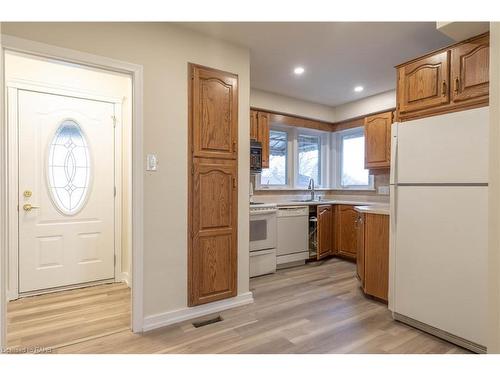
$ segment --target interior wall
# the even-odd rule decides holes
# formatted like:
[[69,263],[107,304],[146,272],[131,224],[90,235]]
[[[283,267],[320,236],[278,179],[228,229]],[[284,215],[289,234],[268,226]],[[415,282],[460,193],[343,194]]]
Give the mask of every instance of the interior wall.
[[489,100],[490,108],[489,159],[490,163],[489,168],[489,211],[488,230],[489,234],[488,275],[488,281],[489,289],[488,293],[489,307],[489,319],[488,330],[489,334],[487,346],[489,353],[500,353],[500,308],[499,304],[500,298],[500,183],[500,22],[492,22],[490,25],[490,89]]
[[[42,86],[58,88],[72,92],[89,94],[99,96],[107,96],[123,100],[121,117],[122,139],[122,164],[119,171],[122,181],[121,187],[122,195],[122,213],[121,224],[122,228],[121,239],[122,248],[121,261],[122,275],[117,275],[118,278],[128,282],[130,273],[130,234],[128,201],[130,197],[128,182],[130,177],[129,168],[131,161],[131,141],[130,137],[132,116],[131,98],[132,92],[132,82],[131,77],[127,75],[104,71],[85,67],[12,52],[7,52],[5,56],[5,79],[6,85],[16,82]],[[11,278],[9,269],[8,276],[8,290],[12,291]],[[7,259],[7,263],[14,265]]]
[[[6,153],[5,146],[5,141],[6,131],[5,126],[0,126],[0,161],[2,161],[0,164],[0,225],[4,233],[7,233],[6,218],[7,206],[5,186],[6,182],[5,165],[6,164],[5,157]],[[2,265],[6,265],[6,256],[5,251],[0,251],[0,348],[1,350],[6,343],[6,327],[3,323],[7,321],[6,316],[6,310],[7,300],[6,296],[7,282],[7,276],[4,270],[8,269]],[[0,124],[4,125],[4,90],[0,89]],[[3,68],[3,53],[0,53],[0,88],[4,87]],[[0,249],[7,249],[7,242],[5,236],[0,236]],[[0,21],[0,51],[2,51],[2,42],[1,40],[3,23]]]
[[[372,113],[394,108],[396,105],[396,91],[392,90],[338,106],[334,107],[330,107],[307,102],[279,95],[251,89],[251,105],[259,108],[277,111],[326,121],[337,122],[366,115]],[[319,193],[328,196],[338,196],[342,198],[351,197],[358,199],[388,201],[388,195],[378,193],[379,186],[389,186],[389,171],[374,175],[374,184],[375,190],[371,191],[363,190],[326,190]],[[299,195],[303,195],[307,194],[307,190],[269,190],[263,189],[254,191],[254,195],[264,199],[271,200],[280,196]],[[251,178],[255,187],[255,177]]]
[[333,107],[306,101],[278,94],[268,92],[252,88],[250,94],[250,105],[256,108],[304,117],[328,122],[332,122],[336,121],[335,110]]
[[357,101],[351,102],[335,107],[335,113],[336,121],[341,121],[358,117],[373,113],[396,108],[396,90],[391,90],[386,92],[385,92],[361,99]]
[[3,23],[2,33],[10,35],[141,65],[144,69],[144,154],[156,154],[158,158],[158,171],[144,173],[144,317],[187,308],[187,223],[188,89],[188,63],[191,62],[239,74],[239,84],[238,233],[238,294],[246,294],[249,290],[249,227],[248,223],[249,153],[250,57],[247,49],[212,39],[192,31],[164,23]]

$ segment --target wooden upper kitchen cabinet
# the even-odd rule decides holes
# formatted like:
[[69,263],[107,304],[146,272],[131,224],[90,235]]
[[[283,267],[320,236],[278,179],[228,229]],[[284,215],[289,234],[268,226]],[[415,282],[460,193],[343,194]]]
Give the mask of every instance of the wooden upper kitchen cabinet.
[[489,36],[482,37],[459,45],[451,49],[451,78],[453,86],[452,95],[452,102],[480,100],[488,97],[489,93]]
[[317,208],[317,240],[318,238],[317,247],[317,260],[321,259],[333,253],[333,237],[334,239],[333,223],[334,219],[333,214],[333,209],[331,205],[319,205]]
[[192,64],[190,72],[191,76],[190,94],[192,98],[190,105],[192,132],[192,152],[194,157],[236,159],[238,139],[237,135],[238,125],[238,79],[236,75]]
[[269,168],[269,146],[270,124],[270,114],[268,113],[254,110],[250,110],[250,138],[257,141],[261,143],[262,149],[262,168]]
[[449,51],[444,51],[434,55],[428,56],[403,66],[398,71],[398,98],[399,112],[403,113],[435,107],[449,102]]
[[365,169],[386,169],[390,167],[391,128],[392,120],[392,112],[385,112],[366,117],[364,120],[365,144]]
[[238,192],[237,167],[237,102],[237,76],[217,70],[190,64],[189,114],[188,201],[188,305],[193,306],[237,296],[237,216],[238,212],[237,201]]
[[254,110],[250,110],[250,139],[253,140],[258,141],[259,134],[258,133],[258,112]]
[[262,147],[262,168],[269,168],[269,159],[270,127],[269,118],[270,118],[269,114],[264,112],[258,112],[258,135],[259,133],[258,139],[261,143]]
[[356,222],[358,215],[353,206],[349,205],[337,205],[335,225],[336,241],[336,253],[343,256],[353,259],[356,259],[357,249],[357,241]]
[[402,121],[488,105],[489,99],[489,32],[442,49],[411,61],[397,66],[397,121]]

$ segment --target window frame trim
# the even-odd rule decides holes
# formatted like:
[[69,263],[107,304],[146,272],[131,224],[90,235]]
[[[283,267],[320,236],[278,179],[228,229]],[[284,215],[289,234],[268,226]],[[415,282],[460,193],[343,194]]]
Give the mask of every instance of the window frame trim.
[[[335,173],[335,177],[332,185],[335,186],[335,190],[345,190],[368,191],[375,191],[374,180],[374,176],[368,172],[368,178],[369,182],[368,185],[342,185],[342,176],[343,168],[342,170],[343,160],[343,139],[350,136],[353,137],[361,133],[364,137],[364,126],[360,126],[358,127],[352,128],[340,131],[335,133],[335,138],[336,157],[335,164],[336,168]],[[366,137],[365,140],[366,143]]]
[[293,143],[291,135],[291,131],[290,127],[283,125],[276,125],[272,124],[270,127],[270,131],[272,130],[279,131],[287,133],[287,140],[286,161],[286,165],[285,176],[286,184],[261,184],[261,173],[258,174],[258,179],[256,176],[256,190],[288,190],[293,189],[293,184],[291,184],[293,171],[292,160],[294,158],[290,158],[290,151],[293,147]]
[[307,190],[307,186],[299,186],[297,182],[298,176],[298,134],[319,136],[321,140],[320,159],[320,172],[322,183],[321,185],[316,185],[316,190],[367,191],[375,191],[374,176],[369,173],[369,185],[357,185],[341,186],[342,160],[342,138],[347,135],[362,133],[364,134],[364,127],[362,126],[334,132],[329,132],[307,128],[293,126],[284,124],[272,123],[269,130],[274,130],[286,132],[288,137],[287,150],[287,165],[286,178],[287,180],[285,185],[271,185],[261,184],[261,174],[256,174],[254,191],[303,191]]

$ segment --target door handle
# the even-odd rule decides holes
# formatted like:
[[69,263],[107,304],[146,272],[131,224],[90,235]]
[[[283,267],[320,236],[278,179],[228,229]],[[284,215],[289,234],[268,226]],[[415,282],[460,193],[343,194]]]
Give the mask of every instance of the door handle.
[[37,209],[41,207],[37,206],[34,206],[28,203],[29,204],[24,204],[23,206],[23,210],[29,212],[33,209]]
[[445,96],[447,92],[447,86],[446,81],[443,80],[442,83],[442,95]]
[[457,93],[458,94],[460,86],[460,82],[459,77],[456,77],[455,82],[455,93]]

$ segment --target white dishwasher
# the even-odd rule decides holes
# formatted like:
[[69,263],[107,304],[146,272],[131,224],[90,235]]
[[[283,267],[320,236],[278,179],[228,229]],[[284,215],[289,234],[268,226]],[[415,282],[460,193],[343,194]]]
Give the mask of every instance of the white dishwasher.
[[309,206],[284,206],[278,208],[277,217],[277,268],[284,268],[297,265],[304,264],[309,257],[308,240]]

